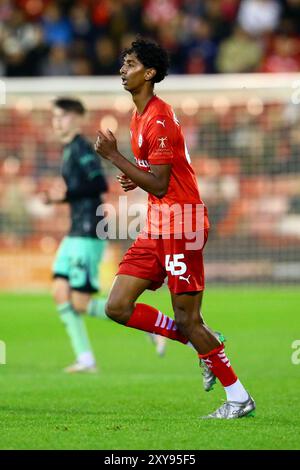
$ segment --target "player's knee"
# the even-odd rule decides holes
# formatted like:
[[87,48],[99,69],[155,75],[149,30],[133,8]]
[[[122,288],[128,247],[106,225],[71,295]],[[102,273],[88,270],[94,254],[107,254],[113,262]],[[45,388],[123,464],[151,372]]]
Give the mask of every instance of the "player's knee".
[[71,296],[71,300],[73,309],[79,314],[85,314],[87,310],[89,301],[91,300],[91,296],[90,294],[78,292],[73,290]]
[[195,325],[199,323],[200,318],[199,316],[199,312],[188,311],[185,307],[175,307],[174,310],[175,322],[178,329],[182,331],[187,331],[193,328],[194,328]]
[[115,321],[119,323],[126,324],[130,317],[133,310],[133,303],[127,299],[110,297],[107,302],[105,308],[105,312],[108,317]]
[[80,314],[84,314],[86,312],[87,306],[86,304],[82,304],[82,303],[75,300],[72,300],[72,306],[76,313]]
[[183,308],[179,307],[175,307],[174,310],[175,321],[176,325],[179,330],[185,330],[189,323],[188,312]]
[[52,295],[56,304],[62,304],[68,302],[70,299],[70,292],[68,283],[64,280],[58,279],[54,281],[54,282],[52,290]]

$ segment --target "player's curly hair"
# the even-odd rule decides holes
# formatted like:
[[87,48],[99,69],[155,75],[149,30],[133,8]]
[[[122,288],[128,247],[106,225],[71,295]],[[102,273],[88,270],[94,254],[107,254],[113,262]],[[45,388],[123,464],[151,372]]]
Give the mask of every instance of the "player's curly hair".
[[132,42],[131,47],[125,49],[122,53],[122,60],[124,60],[125,56],[129,54],[135,54],[139,61],[147,68],[154,68],[156,71],[156,73],[152,80],[152,83],[157,83],[163,80],[168,74],[168,69],[170,64],[168,55],[167,51],[158,44],[152,41],[148,40],[139,37],[134,41]]

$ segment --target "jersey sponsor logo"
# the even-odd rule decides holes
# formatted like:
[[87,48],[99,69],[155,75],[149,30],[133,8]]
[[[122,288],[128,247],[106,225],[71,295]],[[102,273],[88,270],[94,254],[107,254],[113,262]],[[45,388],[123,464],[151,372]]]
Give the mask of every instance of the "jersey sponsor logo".
[[159,124],[161,124],[164,128],[165,126],[165,120],[157,120],[156,123]]
[[191,275],[187,275],[189,276],[186,278],[182,276],[179,276],[179,279],[182,280],[186,281],[189,285],[190,283],[189,279]]
[[143,143],[143,139],[142,134],[139,134],[138,141],[138,145],[140,149]]
[[159,139],[158,137],[159,144],[159,148],[166,148],[166,145],[167,137],[160,137]]

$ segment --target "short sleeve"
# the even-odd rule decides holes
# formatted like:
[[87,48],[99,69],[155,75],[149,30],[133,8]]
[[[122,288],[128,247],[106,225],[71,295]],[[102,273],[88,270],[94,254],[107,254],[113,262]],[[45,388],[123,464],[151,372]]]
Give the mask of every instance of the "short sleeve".
[[174,157],[174,145],[176,140],[176,136],[178,131],[175,122],[170,118],[166,116],[157,116],[149,122],[147,129],[146,139],[148,144],[148,160],[151,165],[162,164],[171,164]]

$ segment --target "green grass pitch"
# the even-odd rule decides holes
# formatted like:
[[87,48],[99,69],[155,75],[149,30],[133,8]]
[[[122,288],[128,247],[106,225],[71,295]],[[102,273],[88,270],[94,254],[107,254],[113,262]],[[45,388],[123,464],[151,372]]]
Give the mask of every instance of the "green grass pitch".
[[[7,349],[7,365],[0,365],[0,449],[161,449],[299,449],[300,403],[299,385],[300,365],[292,365],[292,342],[300,338],[299,317],[300,291],[292,288],[236,288],[209,288],[206,292],[203,311],[207,323],[223,332],[227,339],[226,350],[237,373],[257,402],[256,417],[230,421],[209,421],[198,419],[202,415],[212,411],[221,404],[224,394],[219,384],[213,392],[205,393],[202,389],[201,377],[195,353],[189,348],[174,342],[169,342],[166,356],[162,359],[156,356],[152,345],[143,333],[117,325],[110,321],[87,318],[87,324],[101,371],[98,375],[80,375],[66,376],[61,370],[73,360],[69,344],[49,295],[0,294],[0,340],[5,341]],[[162,291],[144,294],[143,300],[161,309],[164,313],[169,314],[171,310],[167,291]]]

